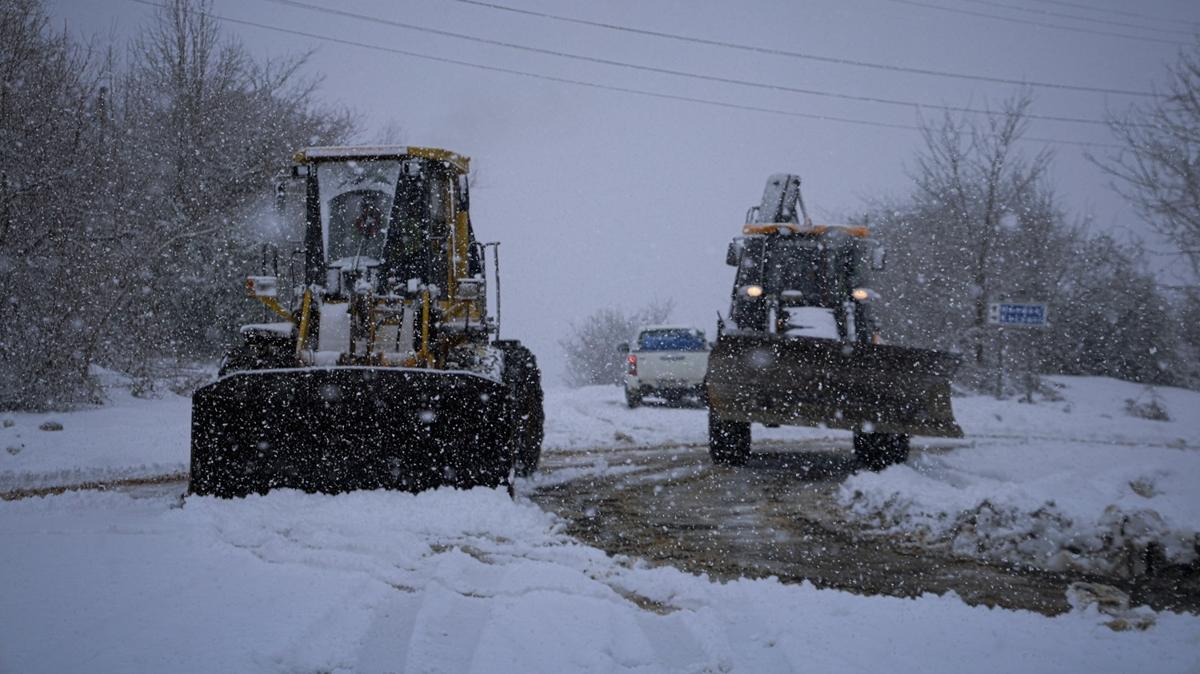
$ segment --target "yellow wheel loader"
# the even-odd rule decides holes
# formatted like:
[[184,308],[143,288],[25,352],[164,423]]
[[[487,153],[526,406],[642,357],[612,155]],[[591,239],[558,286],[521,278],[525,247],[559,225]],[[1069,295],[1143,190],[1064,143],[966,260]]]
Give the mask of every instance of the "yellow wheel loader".
[[720,322],[717,341],[709,358],[704,387],[708,398],[710,455],[716,464],[740,465],[749,458],[752,424],[825,426],[853,430],[855,455],[867,468],[878,469],[907,459],[910,435],[961,437],[950,402],[950,378],[960,362],[955,355],[882,343],[871,308],[878,295],[867,286],[868,270],[883,267],[883,251],[862,227],[812,224],[803,205],[799,176],[782,174],[769,177],[761,204],[748,212],[742,236],[730,243],[726,263],[737,268],[728,323]]
[[[242,326],[242,342],[225,357],[218,379],[195,393],[192,416],[190,493],[239,496],[280,487],[327,492],[382,488],[414,491],[439,486],[498,486],[508,483],[512,473],[527,474],[535,469],[541,452],[543,416],[540,374],[533,354],[517,341],[499,339],[498,245],[477,242],[469,215],[468,158],[439,148],[387,147],[311,147],[296,153],[289,177],[303,184],[303,276],[286,299],[278,274],[248,277],[247,292],[279,317],[276,321]],[[492,253],[496,313],[488,313],[487,252]],[[281,201],[289,190],[280,182]]]

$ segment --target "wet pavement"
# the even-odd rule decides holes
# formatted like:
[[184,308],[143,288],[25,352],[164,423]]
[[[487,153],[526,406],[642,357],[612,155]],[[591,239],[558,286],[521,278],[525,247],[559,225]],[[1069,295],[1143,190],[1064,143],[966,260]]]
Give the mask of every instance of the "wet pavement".
[[857,469],[849,447],[830,440],[756,444],[750,461],[743,467],[713,467],[704,446],[611,449],[582,452],[547,452],[543,457],[545,476],[536,488],[523,490],[532,500],[568,521],[567,533],[610,553],[628,555],[720,579],[775,577],[786,583],[806,580],[820,587],[903,597],[954,592],[967,603],[1056,614],[1069,610],[1065,589],[1075,580],[1111,584],[1155,608],[1200,609],[1197,576],[1153,579],[1136,585],[1115,579],[1014,568],[978,562],[878,534],[869,536],[844,521],[836,500],[838,485]]

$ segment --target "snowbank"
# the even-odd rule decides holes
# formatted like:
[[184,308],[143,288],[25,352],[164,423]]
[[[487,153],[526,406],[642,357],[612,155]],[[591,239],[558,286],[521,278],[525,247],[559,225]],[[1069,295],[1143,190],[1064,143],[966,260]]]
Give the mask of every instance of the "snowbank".
[[416,495],[380,492],[326,496],[284,491],[232,501],[191,497],[181,509],[173,495],[82,492],[0,503],[0,571],[6,586],[0,609],[0,670],[27,672],[99,671],[560,672],[1025,671],[1058,672],[1195,671],[1200,618],[1160,613],[1146,630],[1113,631],[1100,626],[1107,618],[1090,608],[1050,619],[1034,613],[968,607],[952,596],[911,599],[867,597],[763,580],[719,584],[666,567],[648,568],[579,544],[561,533],[556,519],[525,500],[512,501],[502,492],[479,489],[469,492],[442,490]]
[[[622,389],[614,386],[592,386],[575,389],[553,388],[546,390],[546,436],[544,444],[546,451],[587,449],[614,447],[696,444],[707,445],[707,410],[699,408],[670,407],[649,401],[637,409],[629,409],[624,401]],[[849,437],[849,433],[830,429],[787,427],[772,429],[755,426],[754,436],[756,441],[830,437]]]
[[1160,562],[1190,563],[1200,550],[1200,441],[1200,393],[1177,389],[1157,389],[1156,394],[1172,420],[1159,422],[1129,415],[1127,401],[1149,398],[1144,387],[1107,378],[1052,378],[1062,399],[1031,405],[982,397],[954,399],[955,411],[967,435],[967,446],[947,450],[942,442],[915,453],[908,463],[877,473],[858,473],[845,481],[840,496],[852,520],[871,531],[903,535],[920,544],[945,546],[961,555],[1052,570],[1077,569],[1132,576],[1150,572]]

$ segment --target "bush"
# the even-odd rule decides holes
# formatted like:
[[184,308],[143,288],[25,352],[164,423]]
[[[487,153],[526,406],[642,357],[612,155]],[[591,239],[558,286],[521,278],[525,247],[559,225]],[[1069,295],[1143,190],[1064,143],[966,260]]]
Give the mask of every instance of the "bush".
[[606,308],[595,312],[578,324],[572,323],[570,334],[558,341],[566,356],[566,367],[565,382],[572,387],[600,384],[620,384],[623,378],[625,358],[618,346],[631,340],[636,329],[642,325],[664,323],[673,311],[673,301],[655,301],[630,314],[620,309]]

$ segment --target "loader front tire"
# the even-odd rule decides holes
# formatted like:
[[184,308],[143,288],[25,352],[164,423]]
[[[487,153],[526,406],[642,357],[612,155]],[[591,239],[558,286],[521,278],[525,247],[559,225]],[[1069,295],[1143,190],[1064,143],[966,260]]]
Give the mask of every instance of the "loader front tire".
[[859,464],[866,469],[873,471],[880,471],[891,465],[903,463],[907,461],[909,453],[909,436],[904,434],[884,433],[866,433],[856,432],[854,436],[854,454]]
[[751,441],[751,425],[747,422],[727,421],[719,419],[710,408],[709,413],[709,453],[714,464],[718,465],[739,466],[745,464],[750,455]]
[[512,427],[510,437],[510,442],[513,454],[515,475],[526,478],[533,474],[539,464],[544,433],[544,421],[543,394],[539,369],[534,356],[526,347],[515,341],[502,341],[495,344],[504,352],[504,367],[502,378],[510,393]]

